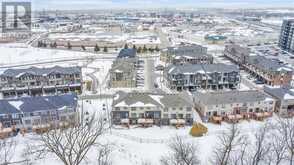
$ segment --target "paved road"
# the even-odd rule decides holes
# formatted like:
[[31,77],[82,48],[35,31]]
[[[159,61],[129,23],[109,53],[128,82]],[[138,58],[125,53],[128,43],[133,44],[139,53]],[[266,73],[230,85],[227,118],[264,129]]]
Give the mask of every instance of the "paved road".
[[114,97],[114,95],[113,94],[105,93],[104,94],[100,94],[90,95],[85,95],[79,96],[79,99],[82,100],[90,100],[105,99],[110,98],[110,99]]
[[144,70],[145,80],[144,85],[145,83],[145,90],[150,91],[154,90],[154,60],[152,59],[145,59],[144,62],[145,60]]
[[[68,62],[85,61],[102,60],[107,60],[107,59],[111,60],[115,60],[117,57],[117,55],[110,54],[108,55],[102,54],[104,55],[92,55],[81,57],[62,58],[53,58],[40,61],[32,60],[34,61],[26,61],[21,63],[7,64],[0,64],[0,69],[19,67],[28,66],[32,66],[44,64],[60,63],[64,62]],[[140,57],[140,59],[151,59],[159,57],[157,55],[155,56],[148,56]]]

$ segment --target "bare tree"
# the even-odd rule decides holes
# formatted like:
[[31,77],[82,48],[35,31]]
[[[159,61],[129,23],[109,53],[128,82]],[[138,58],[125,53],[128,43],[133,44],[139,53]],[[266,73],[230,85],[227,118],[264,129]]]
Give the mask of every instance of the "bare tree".
[[258,129],[256,133],[254,135],[255,139],[253,144],[248,152],[248,156],[249,160],[248,164],[253,165],[257,165],[264,164],[268,163],[268,155],[271,150],[271,147],[270,142],[271,138],[269,138],[268,133],[270,132],[270,128],[268,125],[268,123],[265,124],[265,125]]
[[275,131],[271,132],[271,141],[270,143],[271,149],[269,153],[268,158],[273,164],[278,165],[282,163],[286,158],[286,144],[281,135]]
[[[246,148],[247,146],[245,142],[245,136],[242,135],[237,125],[236,124],[232,124],[229,129],[223,132],[218,136],[218,140],[217,145],[213,153],[213,156],[211,160],[212,164],[217,165],[225,165],[232,164],[236,163],[235,157],[235,153],[241,146]],[[241,154],[245,154],[245,150],[241,152],[243,153]]]
[[66,165],[78,165],[82,163],[87,158],[87,154],[90,150],[98,145],[97,140],[99,136],[101,136],[105,129],[105,124],[103,119],[98,119],[93,116],[86,122],[81,122],[69,128],[65,129],[54,129],[50,131],[44,133],[38,138],[40,145],[35,147],[36,153],[38,152],[47,154],[50,153],[54,155],[61,161]]
[[111,145],[107,144],[105,145],[101,145],[101,147],[99,147],[98,152],[97,158],[98,164],[99,165],[112,165],[111,156],[111,154],[112,150]]
[[190,142],[185,142],[184,139],[178,136],[174,137],[176,138],[173,138],[168,146],[169,146],[170,152],[167,156],[163,156],[161,159],[161,164],[164,165],[196,165],[200,164],[200,162],[197,156],[198,149],[196,145],[194,143]]
[[280,119],[278,120],[277,129],[281,135],[283,141],[285,142],[287,154],[287,158],[290,164],[290,165],[294,165],[294,119],[292,118],[289,118],[285,119]]
[[6,138],[4,139],[0,139],[0,165],[6,165],[10,164],[10,162],[13,157],[16,146],[16,142],[14,138]]
[[143,160],[141,164],[142,165],[152,165],[152,163],[148,160]]

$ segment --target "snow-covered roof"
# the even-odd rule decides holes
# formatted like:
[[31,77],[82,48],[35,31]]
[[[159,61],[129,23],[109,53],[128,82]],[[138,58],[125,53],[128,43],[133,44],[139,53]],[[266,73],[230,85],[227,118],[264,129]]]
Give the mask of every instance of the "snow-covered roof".
[[66,67],[54,66],[56,67],[48,68],[41,68],[33,67],[25,69],[8,69],[6,70],[1,74],[0,75],[1,76],[13,77],[18,78],[26,74],[34,75],[37,76],[41,76],[48,75],[53,73],[68,74],[81,74],[81,68],[79,67]]
[[192,101],[191,103],[188,99],[184,98],[179,94],[173,94],[159,93],[161,94],[155,93],[142,93],[136,92],[126,93],[121,91],[116,94],[116,95],[120,97],[115,99],[117,100],[114,100],[113,105],[115,107],[160,107],[164,108],[169,107],[183,107],[192,106]]
[[66,95],[46,96],[27,97],[23,97],[15,99],[10,99],[0,100],[0,115],[3,114],[16,114],[25,113],[45,111],[60,110],[65,108],[63,107],[73,107],[73,108],[77,106],[77,96],[74,94],[64,94]]

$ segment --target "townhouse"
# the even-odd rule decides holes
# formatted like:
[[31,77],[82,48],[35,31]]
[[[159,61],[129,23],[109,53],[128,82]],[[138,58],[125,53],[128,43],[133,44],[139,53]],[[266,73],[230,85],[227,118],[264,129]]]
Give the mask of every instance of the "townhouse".
[[240,81],[240,75],[238,66],[233,65],[219,64],[208,64],[204,65],[198,64],[196,65],[182,65],[180,66],[172,65],[166,68],[164,72],[165,82],[168,87],[172,89],[175,89],[179,91],[183,90],[187,90],[194,91],[198,89],[211,89],[215,90],[227,88],[234,89],[239,85]]
[[132,88],[136,87],[136,73],[137,75],[136,68],[136,60],[132,59],[126,59],[122,60],[119,60],[115,61],[112,65],[112,67],[109,72],[110,74],[110,86],[113,88]]
[[52,125],[59,126],[59,124],[71,123],[76,121],[77,117],[77,97],[74,93],[69,93],[69,94],[50,96],[23,97],[15,99],[6,99],[0,100],[0,123],[3,128],[9,128],[13,127],[17,129],[21,129],[32,130],[39,127],[51,127]]
[[288,85],[292,82],[293,69],[279,62],[279,61],[266,58],[267,57],[256,55],[258,56],[250,56],[248,59],[246,65],[245,63],[245,67],[249,72],[249,73],[253,75],[259,79],[263,80],[264,83],[271,86],[283,86]]
[[117,59],[113,62],[112,66],[109,72],[110,76],[110,81],[109,83],[110,87],[115,88],[131,88],[136,87],[136,79],[137,73],[136,68],[138,61],[137,57],[136,56],[136,50],[134,49],[122,49],[118,55]]
[[187,95],[187,93],[176,94],[156,93],[144,93],[134,92],[128,93],[122,92],[118,92],[115,96],[113,104],[112,115],[112,120],[114,124],[143,124],[154,125],[189,125],[193,124],[193,107],[192,98]]
[[227,45],[224,52],[224,55],[245,69],[251,74],[257,78],[257,79],[262,80],[265,84],[273,86],[287,85],[291,83],[292,78],[293,70],[289,67],[277,60],[271,59],[264,56],[253,54],[250,53],[250,49],[233,44],[229,45]]
[[276,99],[275,110],[277,112],[282,116],[289,117],[293,117],[294,115],[294,89],[292,89],[289,87],[277,87],[265,86],[264,89],[264,91]]
[[198,112],[204,121],[209,121],[215,119],[222,121],[223,120],[230,120],[235,119],[237,120],[255,118],[261,118],[270,117],[274,111],[275,103],[275,99],[269,95],[263,92],[259,91],[251,90],[253,91],[221,91],[217,92],[205,93],[198,92],[194,93],[194,100],[195,108]]
[[213,62],[213,56],[207,53],[207,48],[200,45],[193,44],[191,45],[182,46],[176,47],[169,47],[161,52],[161,60],[167,62],[177,65],[190,64],[212,64]]
[[55,93],[80,92],[82,89],[82,73],[80,67],[64,67],[57,66],[50,68],[41,68],[33,67],[25,69],[8,69],[4,71],[4,72],[0,74],[0,94],[6,97],[28,95],[33,95],[31,96],[46,94]]

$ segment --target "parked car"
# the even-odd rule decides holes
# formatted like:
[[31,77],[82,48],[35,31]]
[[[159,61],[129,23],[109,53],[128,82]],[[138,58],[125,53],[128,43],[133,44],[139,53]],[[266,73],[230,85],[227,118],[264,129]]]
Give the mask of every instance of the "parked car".
[[157,67],[156,65],[156,70],[159,71],[163,71],[164,70],[164,66],[162,65],[158,65]]
[[260,85],[264,84],[264,81],[259,80],[255,80],[254,83]]

